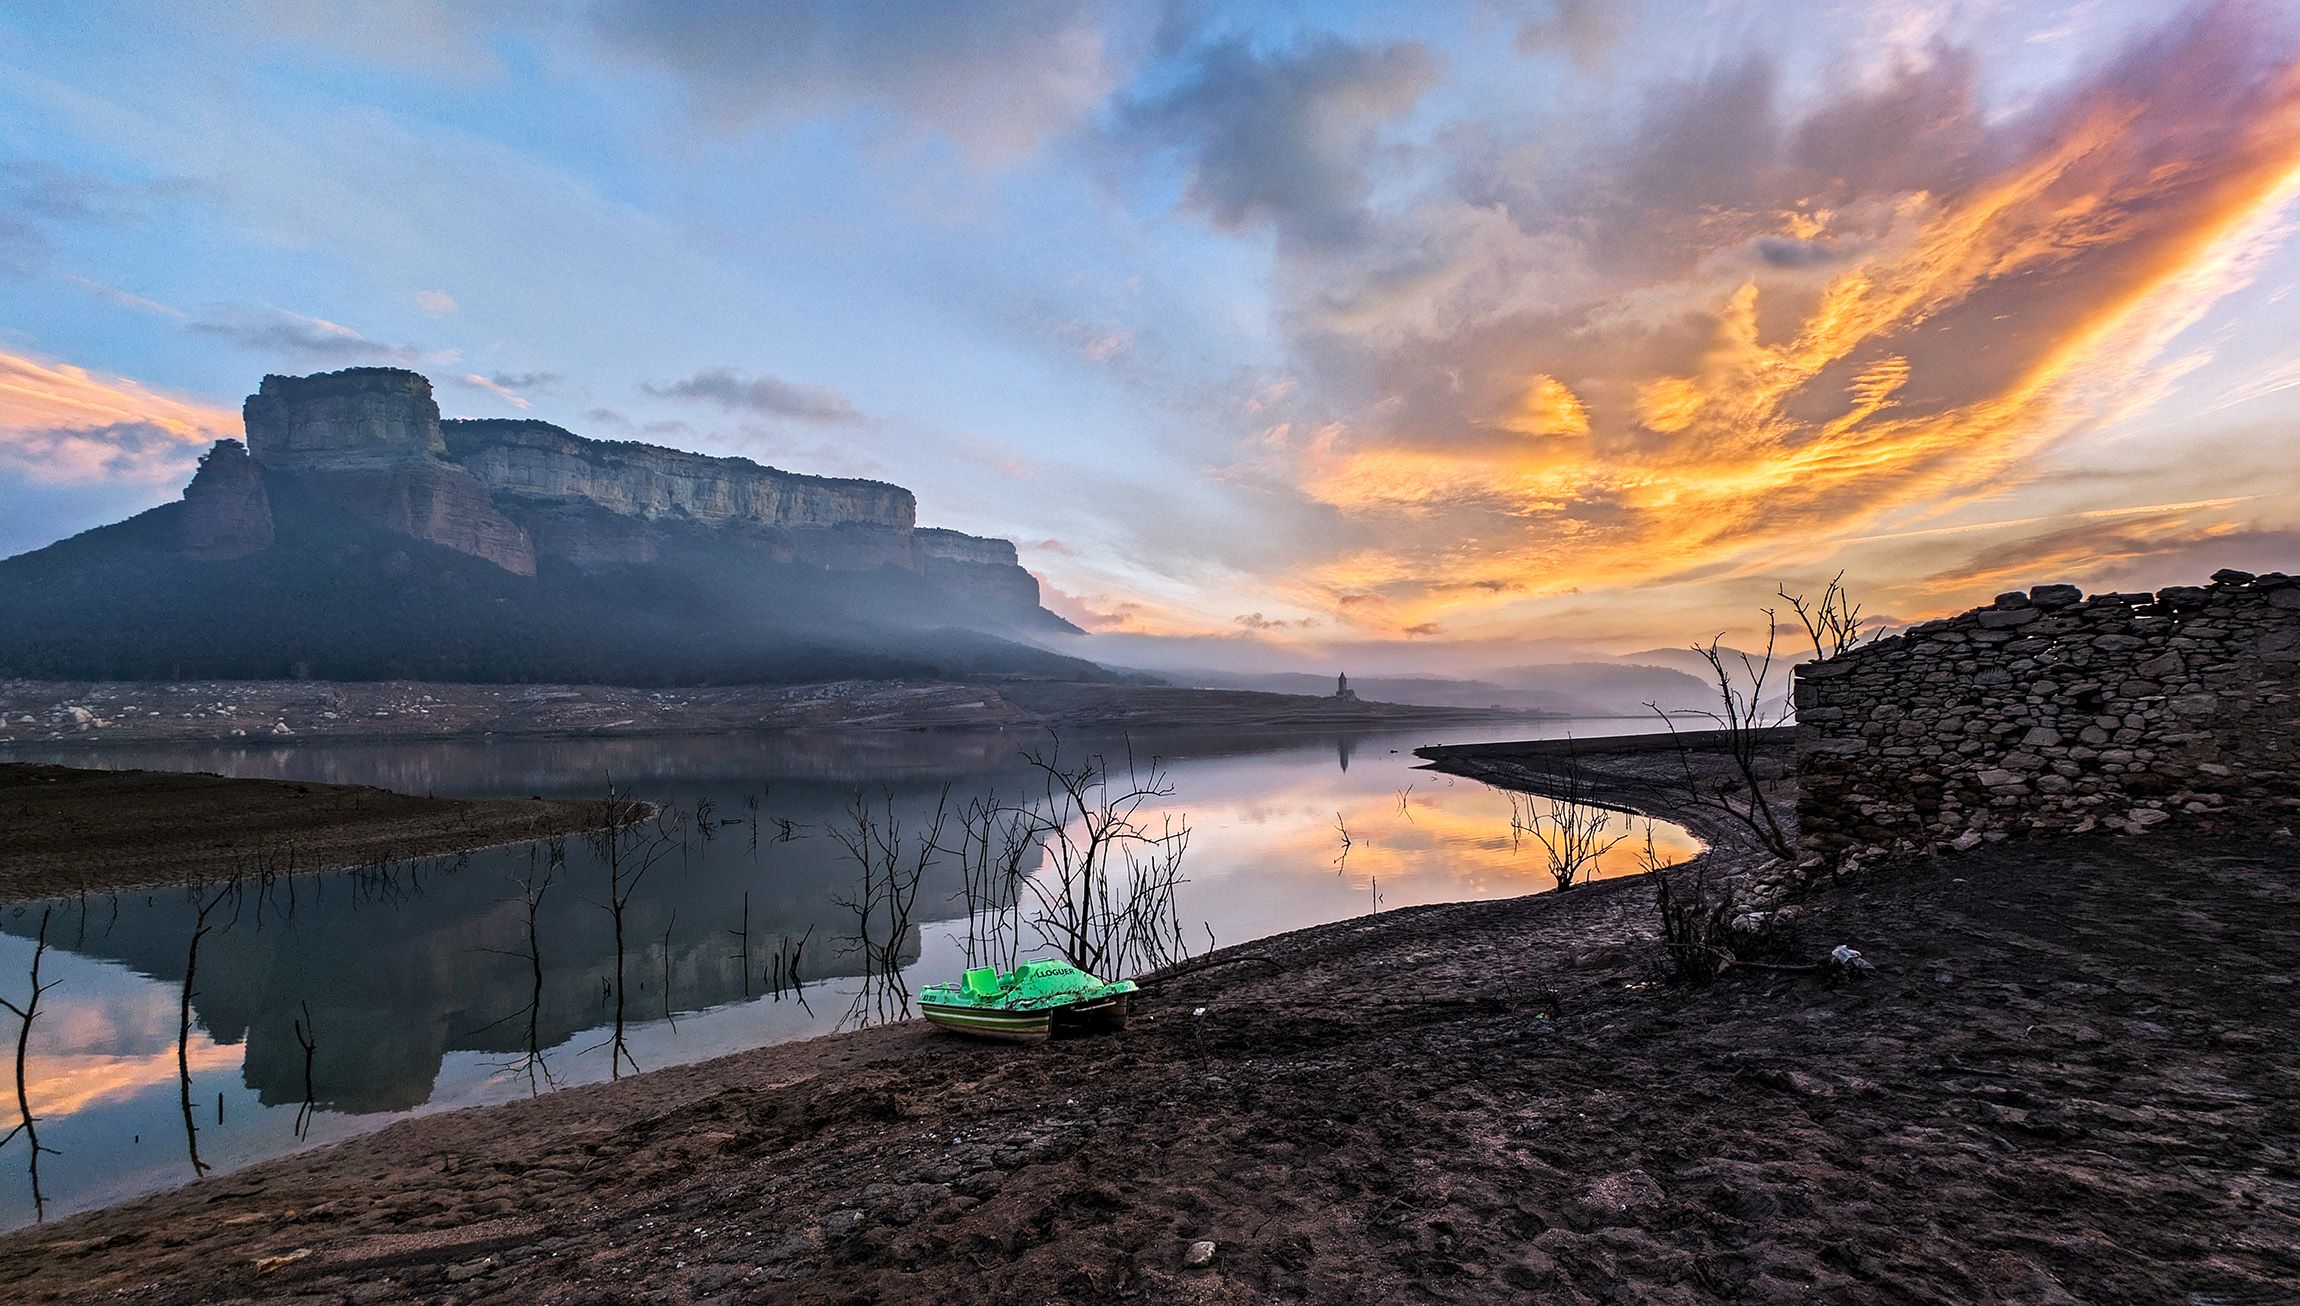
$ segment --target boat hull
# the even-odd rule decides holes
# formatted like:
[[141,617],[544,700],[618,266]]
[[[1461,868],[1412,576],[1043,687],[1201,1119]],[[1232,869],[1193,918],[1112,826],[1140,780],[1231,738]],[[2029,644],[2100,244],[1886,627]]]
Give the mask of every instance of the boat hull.
[[921,1009],[925,1019],[939,1027],[970,1036],[1020,1043],[1039,1043],[1048,1039],[1052,1033],[1053,1011],[1010,1012],[978,1007],[922,1003]]
[[1026,1011],[1005,1011],[994,1008],[921,1002],[921,1012],[930,1023],[960,1034],[1020,1043],[1039,1043],[1053,1036],[1125,1027],[1129,996],[1118,994],[1083,1002]]

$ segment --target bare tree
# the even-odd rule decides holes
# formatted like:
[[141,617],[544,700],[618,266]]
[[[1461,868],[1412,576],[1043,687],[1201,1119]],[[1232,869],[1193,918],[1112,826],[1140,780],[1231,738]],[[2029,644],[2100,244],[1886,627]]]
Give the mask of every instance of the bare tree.
[[968,923],[965,943],[967,967],[987,966],[1010,970],[1020,959],[1024,869],[1035,846],[1033,825],[1025,811],[1002,804],[994,792],[971,799],[960,811],[956,849],[961,869],[961,893]]
[[189,1067],[188,1047],[200,943],[213,927],[209,923],[210,914],[227,898],[236,894],[239,882],[235,876],[196,908],[195,927],[187,947],[187,963],[180,995],[178,1052],[180,1103],[190,1161],[196,1177],[203,1176],[210,1167],[201,1159],[197,1147],[197,1132],[191,1098],[192,1077]]
[[39,1175],[39,1159],[42,1154],[61,1154],[38,1141],[37,1120],[29,1107],[27,1061],[31,1033],[43,994],[59,981],[42,982],[40,974],[52,908],[43,908],[30,969],[28,993],[22,1005],[0,997],[0,1005],[19,1019],[14,1061],[14,1078],[19,1121],[0,1142],[3,1149],[21,1133],[29,1147],[28,1171],[36,1222],[44,1222],[45,1203]]
[[529,845],[528,866],[517,882],[524,915],[524,949],[501,954],[526,960],[530,971],[529,1002],[504,1020],[525,1016],[525,1044],[523,1052],[505,1067],[513,1074],[523,1074],[529,1079],[531,1095],[539,1094],[542,1088],[557,1086],[540,1043],[540,1013],[544,987],[544,968],[540,950],[539,917],[542,900],[566,864],[566,837],[556,836]]
[[1679,733],[1674,717],[1649,703],[1678,744],[1683,790],[1689,801],[1723,815],[1745,830],[1765,851],[1782,860],[1794,859],[1794,835],[1776,806],[1763,771],[1775,730],[1788,723],[1792,709],[1773,681],[1777,646],[1776,613],[1766,608],[1766,633],[1763,651],[1757,655],[1725,648],[1721,635],[1691,648],[1707,665],[1718,696],[1719,709],[1696,713],[1716,725],[1726,775],[1719,777],[1704,776],[1694,763],[1691,748]]
[[1182,855],[1191,834],[1186,820],[1166,818],[1154,833],[1142,820],[1146,805],[1173,797],[1174,789],[1157,758],[1139,767],[1129,748],[1121,771],[1098,753],[1073,763],[1062,760],[1058,740],[1046,750],[1023,752],[1040,791],[1026,809],[1035,841],[1044,851],[1044,866],[1024,883],[1034,899],[1030,925],[1075,966],[1106,978],[1168,964],[1189,955],[1175,907]]
[[309,1009],[307,1000],[301,1004],[302,1017],[292,1023],[293,1035],[304,1053],[303,1100],[299,1107],[294,1126],[295,1136],[300,1140],[306,1137],[316,1112],[316,1097],[314,1067],[316,1051],[316,1026]]
[[615,958],[613,990],[613,1032],[608,1040],[585,1051],[611,1046],[611,1077],[618,1078],[625,1063],[636,1073],[639,1069],[626,1044],[627,984],[626,914],[630,903],[645,875],[672,851],[685,849],[685,825],[674,807],[649,808],[608,784],[605,825],[585,836],[607,869],[607,900],[598,904],[611,918]]
[[849,1020],[858,1025],[908,1016],[910,994],[902,976],[901,947],[909,934],[919,886],[938,853],[948,811],[949,786],[941,790],[927,831],[914,845],[906,836],[891,792],[884,793],[877,811],[859,790],[850,803],[847,822],[831,828],[831,833],[857,864],[861,880],[856,895],[835,900],[855,917],[856,933],[847,940],[845,951],[862,953],[865,981]]

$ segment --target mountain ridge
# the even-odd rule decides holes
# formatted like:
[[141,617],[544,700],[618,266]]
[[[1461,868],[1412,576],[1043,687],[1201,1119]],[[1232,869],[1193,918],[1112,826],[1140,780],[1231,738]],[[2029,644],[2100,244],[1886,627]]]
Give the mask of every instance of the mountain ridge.
[[16,617],[0,629],[0,676],[532,680],[649,684],[894,677],[1044,676],[1107,680],[1101,667],[1030,645],[1029,637],[1076,631],[1038,603],[1039,589],[1008,541],[916,526],[915,496],[888,483],[790,473],[749,461],[626,442],[594,441],[541,421],[441,420],[426,377],[398,368],[359,368],[305,377],[268,376],[244,407],[247,441],[219,440],[177,502],[0,562],[0,608]]

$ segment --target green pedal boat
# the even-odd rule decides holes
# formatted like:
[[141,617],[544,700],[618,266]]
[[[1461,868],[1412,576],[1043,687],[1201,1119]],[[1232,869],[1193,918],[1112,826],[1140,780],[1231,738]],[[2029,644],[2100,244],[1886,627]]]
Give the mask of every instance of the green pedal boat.
[[1138,987],[1132,980],[1106,983],[1062,960],[1029,961],[1004,974],[991,967],[969,969],[958,983],[926,985],[919,1000],[927,1021],[963,1034],[1027,1043],[1045,1041],[1059,1026],[1065,1033],[1078,1028],[1123,1026],[1129,997]]

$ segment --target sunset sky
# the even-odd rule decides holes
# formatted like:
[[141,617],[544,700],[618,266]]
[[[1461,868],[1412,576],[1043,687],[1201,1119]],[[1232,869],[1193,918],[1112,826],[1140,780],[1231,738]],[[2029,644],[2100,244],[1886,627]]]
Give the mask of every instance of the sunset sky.
[[2300,13],[2291,4],[2084,0],[1465,0],[1458,4],[706,3],[674,0],[121,3],[0,9],[0,556],[169,500],[263,374],[391,363],[430,374],[448,415],[544,417],[583,434],[748,456],[790,470],[888,479],[917,491],[922,522],[1014,538],[1058,609],[1117,661],[1461,669],[1745,633],[1778,582],[1812,590],[1844,568],[1877,614],[1915,620],[2048,580],[2124,590],[2200,580],[2217,567],[2300,570]]

